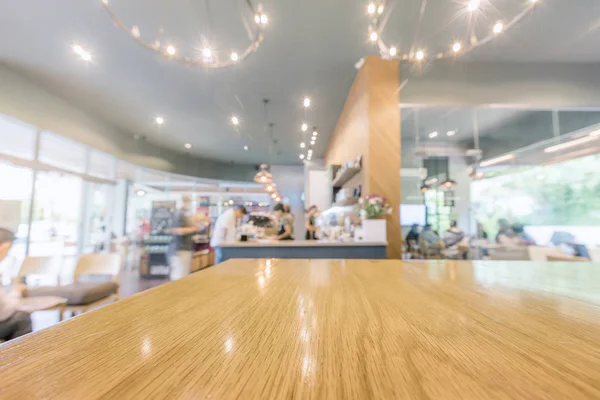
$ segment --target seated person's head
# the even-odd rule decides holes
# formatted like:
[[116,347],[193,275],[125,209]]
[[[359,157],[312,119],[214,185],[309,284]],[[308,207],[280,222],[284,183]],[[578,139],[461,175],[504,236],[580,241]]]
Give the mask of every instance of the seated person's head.
[[512,225],[512,230],[513,230],[515,234],[520,234],[524,232],[524,225],[522,224],[516,223]]
[[0,261],[2,261],[6,256],[15,238],[13,233],[9,230],[4,228],[0,228]]

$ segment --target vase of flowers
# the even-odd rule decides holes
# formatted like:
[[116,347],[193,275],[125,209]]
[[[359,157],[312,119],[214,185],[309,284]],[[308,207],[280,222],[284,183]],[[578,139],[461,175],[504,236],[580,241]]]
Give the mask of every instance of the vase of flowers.
[[359,211],[362,222],[362,240],[372,242],[387,242],[387,229],[385,216],[392,213],[392,208],[383,196],[378,195],[369,195],[364,198],[359,199]]

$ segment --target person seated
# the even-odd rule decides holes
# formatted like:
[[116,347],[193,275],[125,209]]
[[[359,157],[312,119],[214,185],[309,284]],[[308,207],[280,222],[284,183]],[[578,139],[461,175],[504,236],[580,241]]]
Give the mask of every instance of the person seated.
[[[0,341],[5,341],[13,339],[31,332],[32,330],[31,318],[29,313],[18,310],[19,302],[22,292],[21,286],[7,294],[0,285]],[[14,239],[14,234],[10,231],[6,229],[0,228],[0,262],[6,257]]]
[[444,234],[444,238],[443,240],[446,247],[451,247],[456,245],[463,240],[465,236],[464,232],[458,228],[457,221],[452,221],[450,227]]
[[512,225],[512,230],[515,234],[516,241],[518,245],[529,246],[529,245],[534,246],[536,245],[536,241],[529,235],[525,232],[523,224],[516,223]]
[[436,245],[440,241],[440,237],[433,231],[431,225],[428,224],[424,226],[422,234],[420,236],[421,241],[423,241],[427,243],[430,247]]
[[410,247],[411,243],[417,244],[419,241],[419,236],[420,232],[419,225],[417,224],[413,224],[405,239],[407,243]]
[[496,242],[501,245],[510,246],[518,245],[518,240],[516,239],[516,235],[509,223],[507,219],[498,219],[498,232],[496,236]]

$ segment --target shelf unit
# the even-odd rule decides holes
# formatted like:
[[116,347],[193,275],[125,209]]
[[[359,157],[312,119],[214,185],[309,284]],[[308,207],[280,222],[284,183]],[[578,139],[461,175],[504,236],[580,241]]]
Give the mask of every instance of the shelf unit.
[[361,171],[361,168],[351,167],[349,167],[345,169],[340,173],[333,179],[332,186],[335,188],[340,188],[357,174]]

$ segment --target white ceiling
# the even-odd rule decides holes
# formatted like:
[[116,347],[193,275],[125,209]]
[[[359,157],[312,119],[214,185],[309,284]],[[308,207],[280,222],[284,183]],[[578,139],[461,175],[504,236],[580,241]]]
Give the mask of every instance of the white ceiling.
[[[113,25],[98,1],[64,0],[59,2],[22,0],[0,2],[0,59],[50,90],[100,118],[110,121],[128,135],[142,135],[158,145],[182,151],[185,143],[192,143],[192,153],[206,158],[243,163],[299,163],[300,124],[305,118],[301,103],[303,96],[310,95],[314,104],[306,122],[317,126],[320,133],[314,156],[322,155],[355,75],[354,63],[364,55],[376,53],[367,40],[366,2],[358,0],[262,1],[270,20],[263,45],[242,64],[226,70],[192,69],[166,60],[139,46]],[[540,6],[518,26],[497,40],[469,55],[466,60],[600,62],[600,3],[596,0],[540,0]],[[139,26],[143,36],[161,25],[164,29],[163,35],[182,49],[193,45],[201,34],[213,36],[214,48],[242,47],[245,37],[237,14],[233,12],[239,0],[209,0],[211,18],[207,20],[206,3],[183,0],[110,0],[113,7],[127,23]],[[467,23],[457,14],[465,1],[429,0],[419,33],[415,35],[420,0],[398,0],[384,35],[387,41],[408,49],[415,46],[434,48],[446,46],[447,42],[465,36]],[[476,31],[482,35],[493,21],[520,9],[524,0],[483,0],[486,14],[476,20]],[[93,54],[93,62],[87,65],[72,52],[70,46],[76,40]],[[275,147],[264,127],[263,98],[270,99],[268,122],[274,122]],[[241,117],[240,135],[232,128],[229,119],[233,113]],[[159,128],[152,119],[159,114],[166,118],[166,124]],[[243,145],[250,145],[250,151],[243,151]]]

